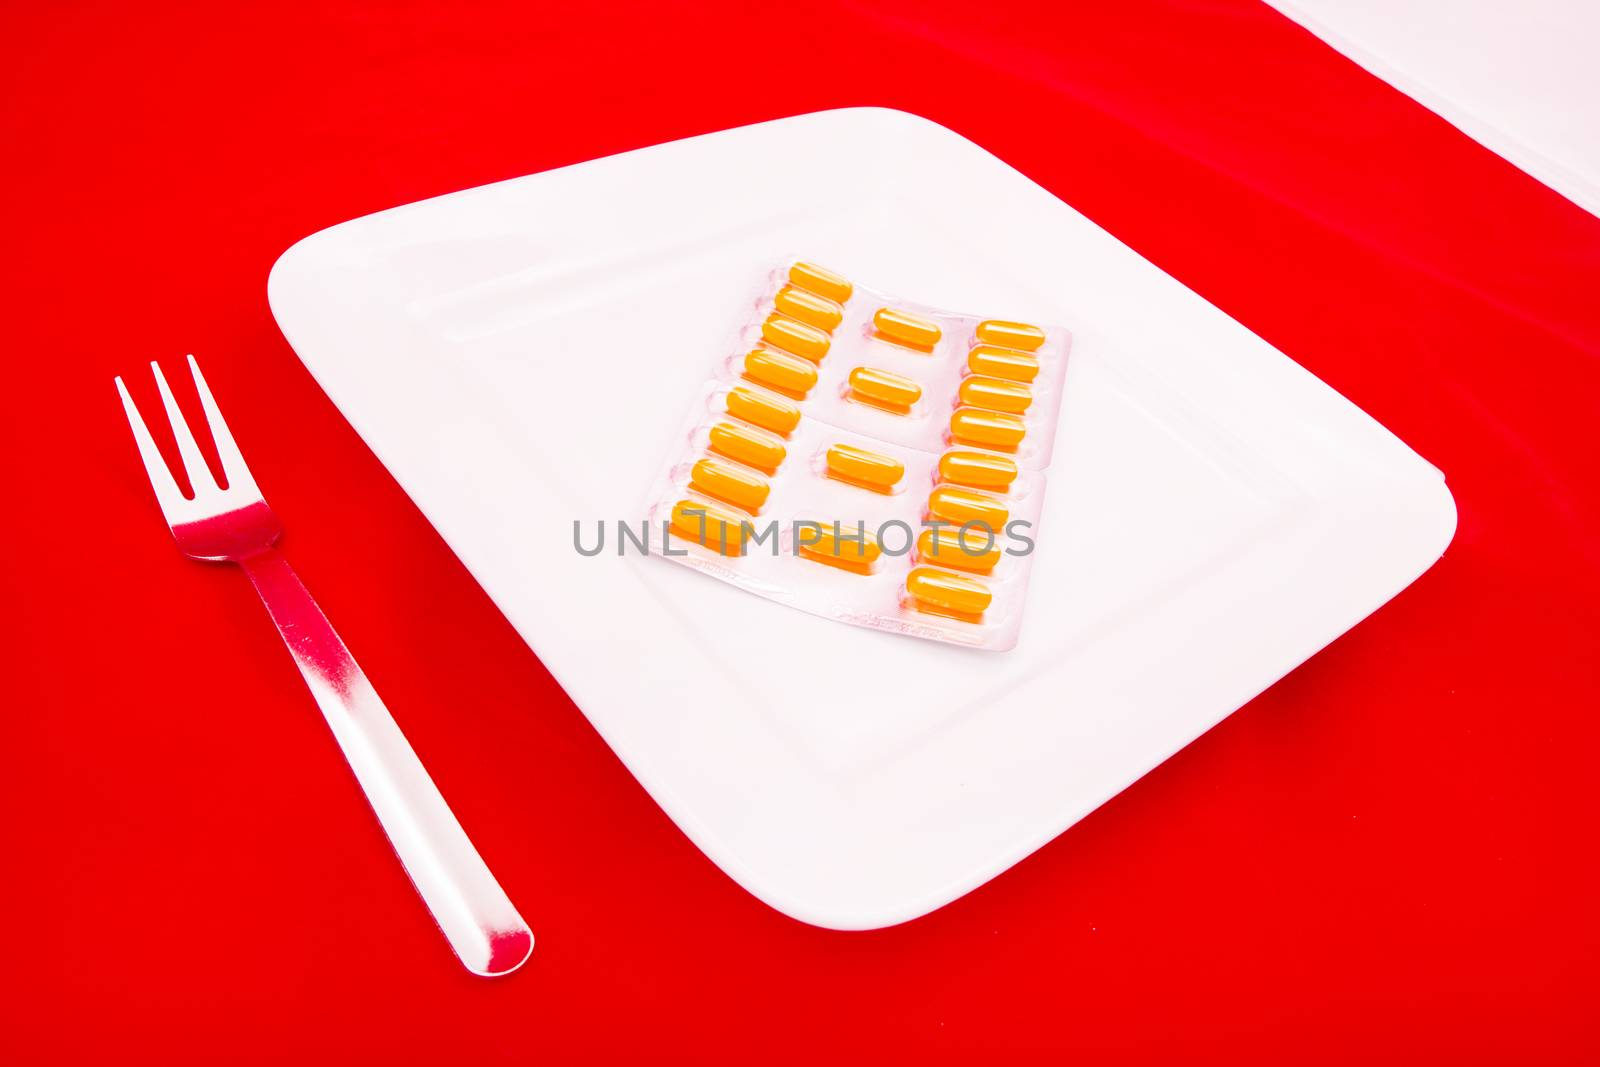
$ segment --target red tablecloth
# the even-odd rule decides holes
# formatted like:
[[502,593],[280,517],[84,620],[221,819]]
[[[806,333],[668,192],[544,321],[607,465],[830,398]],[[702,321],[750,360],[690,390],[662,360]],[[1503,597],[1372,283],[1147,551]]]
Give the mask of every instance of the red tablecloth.
[[[523,2],[500,5],[10,5],[0,35],[5,180],[4,601],[4,1002],[0,1060],[345,1061],[909,1062],[977,1057],[1224,1060],[1585,1058],[1597,1049],[1596,707],[1600,574],[1600,223],[1263,7],[1250,3],[940,4],[914,16],[877,3],[631,5],[605,13]],[[773,913],[715,870],[651,803],[304,371],[270,319],[263,288],[272,260],[294,240],[352,215],[730,125],[856,103],[905,107],[973,138],[1035,178],[1354,400],[1446,472],[1460,509],[1460,531],[1442,562],[1391,604],[1145,780],[1013,871],[931,917],[875,934],[825,933]],[[110,384],[119,371],[154,405],[143,362],[199,354],[269,498],[289,525],[288,549],[540,938],[523,972],[486,983],[459,968],[410,889],[243,575],[181,560],[160,521]]]

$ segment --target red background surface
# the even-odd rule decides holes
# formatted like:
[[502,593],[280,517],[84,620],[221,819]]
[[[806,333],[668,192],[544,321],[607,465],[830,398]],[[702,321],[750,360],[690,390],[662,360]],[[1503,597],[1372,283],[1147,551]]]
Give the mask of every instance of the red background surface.
[[[1263,7],[1248,3],[938,4],[910,17],[877,4],[545,6],[523,2],[492,7],[7,5],[0,40],[5,155],[4,638],[2,1060],[474,1062],[480,1060],[703,1062],[1028,1059],[1283,1061],[1589,1059],[1600,1053],[1592,1013],[1597,987],[1596,755],[1600,223]],[[274,257],[302,235],[376,209],[683,136],[825,107],[891,105],[928,115],[996,151],[1350,397],[1446,472],[1461,513],[1455,544],[1411,589],[1198,742],[1016,869],[933,916],[885,932],[842,934],[807,928],[764,907],[713,868],[651,803],[304,371],[270,319],[263,286]],[[197,352],[263,487],[290,529],[286,547],[540,938],[528,967],[492,984],[459,969],[414,896],[242,574],[181,560],[162,526],[110,386],[112,373],[134,374],[137,399],[155,405],[143,361]]]

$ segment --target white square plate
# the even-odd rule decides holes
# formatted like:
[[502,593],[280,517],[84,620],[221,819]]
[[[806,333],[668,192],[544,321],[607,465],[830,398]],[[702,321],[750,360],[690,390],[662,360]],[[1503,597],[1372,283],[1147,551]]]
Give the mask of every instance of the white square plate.
[[[807,923],[846,929],[881,927],[925,914],[998,874],[1127,786],[1396,594],[1437,559],[1453,534],[1456,511],[1441,474],[1348,401],[1010,167],[955,133],[904,112],[853,109],[808,115],[676,142],[417,203],[339,225],[299,242],[277,262],[268,285],[274,315],[305,364],[646,789],[715,862],[764,902]],[[932,304],[1070,325],[1076,338],[1021,640],[1011,653],[986,653],[849,627],[788,609],[660,560],[575,553],[573,521],[638,519],[648,486],[759,272],[796,251],[871,285]]]

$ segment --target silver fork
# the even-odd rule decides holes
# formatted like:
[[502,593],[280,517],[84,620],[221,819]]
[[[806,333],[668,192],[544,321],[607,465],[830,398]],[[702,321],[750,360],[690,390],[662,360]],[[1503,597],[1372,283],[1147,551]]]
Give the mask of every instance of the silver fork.
[[477,852],[361,669],[283,556],[274,547],[283,529],[259,491],[192,355],[187,358],[228,486],[216,485],[157,363],[151,365],[194,496],[184,498],[119,375],[115,380],[142,459],[158,501],[181,552],[196,560],[238,563],[251,578],[406,871],[462,964],[475,975],[494,976],[512,972],[529,957],[534,936]]

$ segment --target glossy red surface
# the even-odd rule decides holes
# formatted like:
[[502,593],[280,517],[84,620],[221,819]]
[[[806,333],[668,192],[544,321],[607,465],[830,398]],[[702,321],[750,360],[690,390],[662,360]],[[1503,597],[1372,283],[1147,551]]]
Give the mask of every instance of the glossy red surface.
[[[606,14],[578,5],[11,5],[0,18],[0,136],[7,147],[5,253],[3,672],[4,1062],[658,1062],[1197,1061],[1593,1061],[1600,885],[1595,859],[1600,530],[1600,223],[1263,7],[1250,3],[920,4],[915,17],[878,3],[805,6],[630,4]],[[1415,586],[1215,730],[1013,871],[928,919],[853,936],[807,928],[759,905],[705,860],[646,797],[307,375],[272,324],[263,289],[274,257],[306,233],[384,207],[730,125],[853,103],[906,107],[971,136],[1067,200],[1363,406],[1447,473],[1461,513],[1455,544]],[[525,969],[489,983],[460,969],[411,890],[242,573],[182,560],[160,520],[110,383],[122,371],[148,412],[159,408],[143,361],[197,352],[260,484],[288,529],[283,543],[539,938]]]

